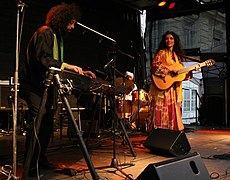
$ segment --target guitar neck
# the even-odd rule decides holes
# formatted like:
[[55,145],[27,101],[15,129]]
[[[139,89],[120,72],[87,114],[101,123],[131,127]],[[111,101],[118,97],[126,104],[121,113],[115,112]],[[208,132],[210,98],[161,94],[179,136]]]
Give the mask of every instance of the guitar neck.
[[165,77],[162,77],[152,74],[152,77],[155,84],[159,89],[164,90],[168,89],[171,85],[175,82],[183,81],[184,80],[186,75],[182,73],[188,72],[195,69],[196,70],[197,70],[204,66],[211,66],[215,64],[215,61],[211,59],[210,60],[206,60],[205,62],[195,64],[191,66],[185,67],[187,68],[183,68],[183,65],[179,64],[174,64],[170,66],[173,68],[177,68],[177,69],[181,68],[176,76],[173,76],[169,73],[168,75],[167,73]]
[[204,61],[203,63],[193,64],[195,65],[189,66],[178,71],[178,74],[180,74],[188,72],[192,70],[200,68],[206,65],[206,64]]

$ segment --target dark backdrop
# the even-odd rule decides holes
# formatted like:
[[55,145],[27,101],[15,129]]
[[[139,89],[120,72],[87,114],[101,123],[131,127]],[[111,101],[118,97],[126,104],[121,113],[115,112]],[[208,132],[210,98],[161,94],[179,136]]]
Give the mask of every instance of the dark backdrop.
[[[142,40],[140,30],[140,25],[139,12],[135,10],[125,7],[112,1],[100,0],[70,0],[65,2],[69,3],[73,2],[80,6],[82,14],[80,22],[90,28],[100,33],[117,41],[117,45],[113,45],[110,40],[107,40],[98,34],[81,27],[78,24],[76,29],[65,37],[65,58],[67,62],[81,66],[84,68],[89,68],[102,70],[103,72],[108,73],[103,67],[111,58],[111,52],[116,58],[116,68],[123,73],[127,70],[131,71],[135,71],[136,77],[144,77],[145,70],[142,64],[144,64],[144,59],[140,57],[143,52],[142,47]],[[19,26],[23,21],[20,49],[20,61],[24,58],[27,44],[34,31],[42,25],[44,24],[47,11],[54,5],[58,4],[62,1],[52,0],[28,0],[22,1],[29,6],[24,8],[24,20],[23,17],[23,13],[17,10],[17,0],[1,0],[0,23],[1,27],[0,36],[0,80],[9,78],[9,76],[14,76],[15,66],[16,29],[17,17],[20,17],[20,21]],[[127,54],[132,56],[135,59],[130,58]]]

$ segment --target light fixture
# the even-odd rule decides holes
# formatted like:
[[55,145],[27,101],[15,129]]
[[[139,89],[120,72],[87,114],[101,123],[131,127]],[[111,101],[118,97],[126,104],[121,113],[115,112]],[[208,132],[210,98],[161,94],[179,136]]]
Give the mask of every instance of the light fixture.
[[165,5],[166,3],[166,1],[160,1],[158,4],[159,7],[161,7]]
[[176,3],[174,2],[173,2],[169,4],[168,9],[173,9],[175,7]]

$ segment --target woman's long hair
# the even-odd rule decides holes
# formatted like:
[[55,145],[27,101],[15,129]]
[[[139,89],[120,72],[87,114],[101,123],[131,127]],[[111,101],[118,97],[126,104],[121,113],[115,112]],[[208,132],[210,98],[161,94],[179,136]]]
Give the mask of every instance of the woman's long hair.
[[47,14],[46,19],[46,25],[52,28],[55,32],[65,33],[67,25],[72,21],[70,20],[78,20],[80,17],[80,11],[79,7],[72,3],[72,4],[61,3],[61,4],[55,6],[51,8]]
[[166,41],[165,40],[167,35],[170,34],[174,37],[174,42],[173,51],[179,56],[183,56],[185,53],[182,47],[179,36],[174,32],[172,31],[168,31],[164,34],[163,35],[159,45],[157,52],[160,50],[168,48],[166,44]]

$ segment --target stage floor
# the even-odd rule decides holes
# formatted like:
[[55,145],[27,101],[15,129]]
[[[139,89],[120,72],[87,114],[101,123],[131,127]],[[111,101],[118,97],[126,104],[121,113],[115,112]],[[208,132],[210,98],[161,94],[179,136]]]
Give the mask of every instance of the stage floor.
[[[148,165],[160,162],[165,166],[166,170],[175,169],[171,173],[175,175],[175,177],[184,177],[182,179],[189,179],[190,173],[186,166],[187,162],[194,161],[200,172],[198,176],[205,180],[206,173],[210,175],[212,179],[230,179],[230,170],[228,170],[230,166],[230,130],[227,128],[220,128],[193,126],[186,129],[185,134],[191,147],[189,154],[198,153],[198,155],[189,157],[185,156],[178,157],[173,155],[171,156],[166,156],[159,151],[157,154],[144,147],[143,143],[149,135],[136,131],[126,130],[128,139],[131,144],[131,147],[122,135],[121,131],[117,131],[116,136],[116,143],[113,143],[113,131],[110,129],[103,130],[99,133],[91,137],[84,135],[84,143],[87,148],[87,153],[91,160],[93,166],[88,167],[84,154],[79,145],[79,140],[75,137],[68,137],[65,127],[62,131],[62,135],[60,135],[60,131],[59,129],[55,131],[47,153],[49,160],[53,163],[57,164],[60,168],[55,171],[53,170],[40,170],[41,179],[45,180],[74,179],[93,179],[92,177],[95,172],[102,179],[116,180],[123,179],[136,179],[144,170]],[[0,166],[12,165],[12,150],[13,146],[12,139],[13,133],[1,133],[0,142]],[[17,136],[17,172],[16,177],[21,179],[22,173],[22,163],[23,157],[25,136],[18,134]],[[73,176],[65,174],[64,173],[63,169],[72,170]],[[155,170],[160,174],[164,172],[162,168],[156,166]],[[0,174],[0,179],[2,180],[7,179],[6,175]],[[164,162],[164,161],[171,159],[175,163]],[[171,180],[170,170],[168,175],[167,179]],[[118,166],[111,165],[115,162],[117,162]],[[203,164],[206,169],[200,168]],[[169,138],[166,133],[165,138]],[[37,178],[28,178],[32,180]],[[150,173],[154,175],[154,171]],[[135,153],[131,150],[133,149]]]

